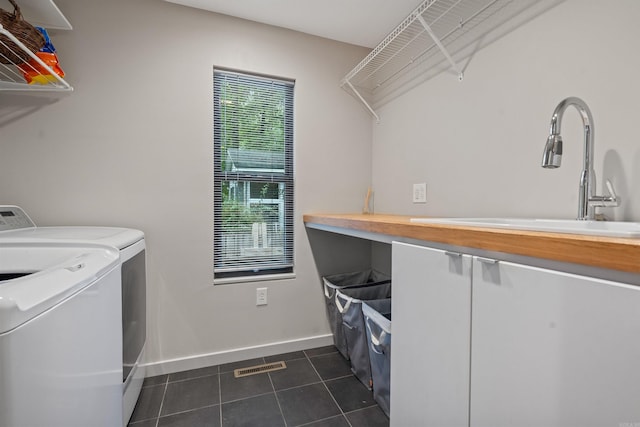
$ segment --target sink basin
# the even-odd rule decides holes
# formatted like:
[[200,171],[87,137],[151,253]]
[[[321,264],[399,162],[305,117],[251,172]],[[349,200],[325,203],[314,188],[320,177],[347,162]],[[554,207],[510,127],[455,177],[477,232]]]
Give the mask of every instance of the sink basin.
[[415,223],[430,224],[438,224],[472,226],[491,228],[497,228],[521,230],[540,231],[560,233],[580,234],[610,237],[617,237],[636,238],[640,237],[640,223],[630,222],[596,221],[587,221],[552,219],[532,219],[510,218],[412,218],[411,222]]

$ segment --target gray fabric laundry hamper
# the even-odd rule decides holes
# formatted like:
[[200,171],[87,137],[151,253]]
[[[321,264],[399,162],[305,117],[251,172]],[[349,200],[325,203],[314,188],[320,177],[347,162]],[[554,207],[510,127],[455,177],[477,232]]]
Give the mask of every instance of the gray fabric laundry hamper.
[[362,305],[363,313],[367,330],[367,339],[370,358],[370,362],[373,384],[373,393],[374,399],[388,417],[390,413],[390,369],[391,347],[391,299],[386,300],[372,301],[367,301]]
[[362,271],[337,274],[323,277],[323,285],[327,312],[335,346],[345,359],[349,359],[348,349],[343,327],[342,316],[336,307],[335,300],[336,292],[340,289],[357,289],[380,284],[390,284],[390,278],[382,273],[375,270],[366,270]]
[[344,289],[336,291],[336,306],[342,317],[343,328],[348,350],[352,371],[359,381],[371,390],[372,381],[366,331],[362,309],[363,302],[376,301],[382,299],[389,299],[391,296],[391,282],[369,286],[365,288],[349,289]]

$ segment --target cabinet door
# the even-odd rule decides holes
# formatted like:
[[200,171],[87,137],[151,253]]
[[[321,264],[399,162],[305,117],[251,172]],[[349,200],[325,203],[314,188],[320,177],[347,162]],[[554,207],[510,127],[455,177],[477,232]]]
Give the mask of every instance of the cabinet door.
[[473,278],[470,425],[474,427],[515,427],[524,426],[593,427],[633,425],[640,422],[640,288],[612,282],[504,262],[492,264],[474,259]]
[[417,426],[459,427],[468,425],[469,384],[471,256],[458,254],[448,254],[443,251],[401,243],[393,243],[392,254],[392,344],[391,367],[391,425],[400,427]]

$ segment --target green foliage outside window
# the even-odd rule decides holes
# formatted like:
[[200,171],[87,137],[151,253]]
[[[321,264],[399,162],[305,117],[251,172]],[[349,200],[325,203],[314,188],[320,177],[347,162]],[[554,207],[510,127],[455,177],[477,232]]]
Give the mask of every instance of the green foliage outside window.
[[[232,82],[223,82],[220,91],[221,142],[222,153],[226,153],[227,149],[234,148],[282,153],[284,150],[284,116],[285,94],[283,88],[279,86],[258,85],[254,83],[238,84],[233,80]],[[221,160],[222,164],[222,170],[226,170],[226,160],[224,156]]]

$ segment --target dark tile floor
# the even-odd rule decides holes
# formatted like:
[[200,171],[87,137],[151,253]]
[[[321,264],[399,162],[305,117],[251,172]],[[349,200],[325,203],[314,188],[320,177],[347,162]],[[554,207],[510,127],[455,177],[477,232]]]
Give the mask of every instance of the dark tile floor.
[[[130,421],[129,427],[159,427],[246,426],[269,427],[273,426],[346,427],[366,427],[389,426],[389,420],[375,402],[371,393],[351,373],[349,362],[342,357],[333,346],[319,348],[170,374],[147,378]],[[233,369],[285,360],[287,369],[234,379]]]

